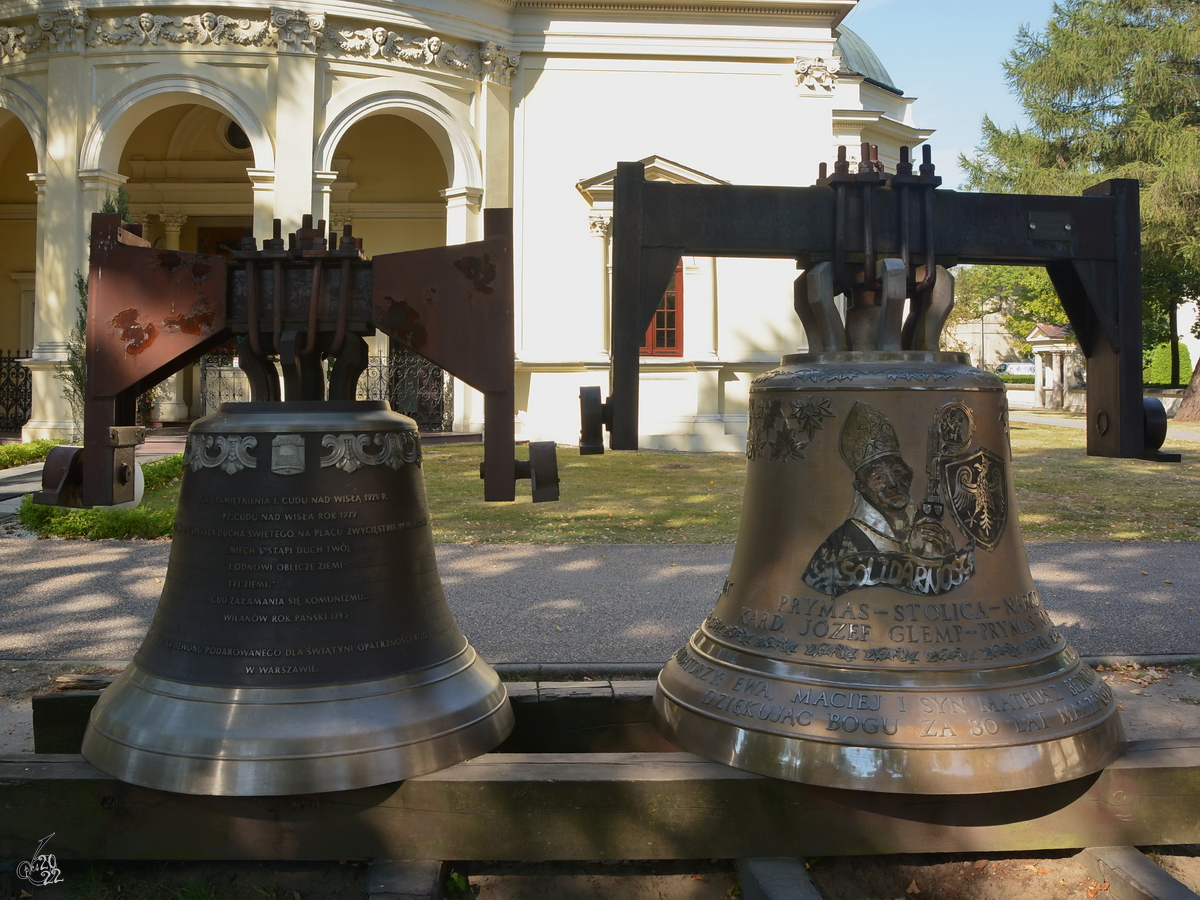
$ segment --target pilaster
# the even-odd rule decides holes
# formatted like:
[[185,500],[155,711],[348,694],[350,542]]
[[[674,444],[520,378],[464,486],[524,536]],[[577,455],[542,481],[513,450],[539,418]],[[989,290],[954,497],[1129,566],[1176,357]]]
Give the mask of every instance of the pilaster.
[[464,187],[447,189],[440,192],[446,203],[446,244],[450,245],[480,240],[482,236],[482,210],[483,191],[480,187]]
[[[316,39],[324,28],[324,18],[297,10],[291,11],[272,9],[272,21],[279,34],[279,50],[273,91],[276,162],[273,205],[275,218],[281,219],[284,234],[297,230],[301,224],[303,216],[314,212],[314,192],[316,188],[313,169],[313,160],[317,89]],[[256,202],[256,231],[258,235],[258,211]],[[264,234],[270,234],[268,221]]]

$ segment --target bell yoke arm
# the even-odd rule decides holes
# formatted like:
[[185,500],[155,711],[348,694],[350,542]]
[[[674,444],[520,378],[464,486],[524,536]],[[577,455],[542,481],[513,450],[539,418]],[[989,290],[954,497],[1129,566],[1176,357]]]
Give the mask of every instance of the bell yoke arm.
[[[1154,453],[1145,434],[1141,386],[1141,305],[1138,182],[1125,179],[1105,181],[1077,197],[966,193],[940,189],[928,153],[916,176],[904,148],[898,173],[885,176],[872,147],[866,146],[857,173],[851,173],[843,151],[831,175],[823,168],[817,185],[806,187],[677,184],[645,179],[643,163],[620,162],[615,182],[613,231],[612,398],[607,408],[613,449],[637,447],[638,344],[682,255],[793,258],[805,270],[829,261],[834,292],[880,287],[877,261],[898,257],[906,269],[906,295],[912,302],[912,315],[904,327],[904,349],[924,349],[931,336],[919,337],[922,313],[938,299],[936,268],[966,263],[1045,266],[1088,360],[1088,454],[1139,458]],[[814,332],[803,310],[799,310],[811,338]],[[944,322],[948,307],[933,312]]]
[[[35,502],[52,505],[102,506],[133,500],[134,449],[144,438],[144,429],[135,427],[137,397],[234,336],[254,400],[354,399],[357,382],[367,363],[364,338],[380,330],[484,394],[484,477],[486,501],[513,501],[515,478],[534,478],[536,500],[558,500],[557,467],[552,450],[536,446],[532,462],[514,460],[514,371],[511,209],[485,209],[483,242],[367,257],[347,225],[339,241],[329,240],[323,220],[314,229],[311,215],[285,245],[278,219],[260,251],[249,228],[232,256],[153,249],[141,236],[141,226],[122,223],[118,214],[93,215],[88,308],[84,448],[62,447],[48,465]],[[323,359],[335,359],[326,386]]]

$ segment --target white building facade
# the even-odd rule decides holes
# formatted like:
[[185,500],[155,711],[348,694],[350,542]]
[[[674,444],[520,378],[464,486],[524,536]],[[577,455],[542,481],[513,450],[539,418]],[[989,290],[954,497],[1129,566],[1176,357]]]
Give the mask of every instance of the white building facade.
[[[342,1],[297,9],[163,0],[134,7],[115,1],[76,6],[0,3],[0,349],[30,351],[34,403],[24,438],[69,435],[73,425],[56,372],[75,318],[75,272],[86,272],[89,215],[124,184],[133,216],[155,247],[218,253],[247,225],[263,240],[277,217],[292,232],[306,215],[353,227],[370,255],[481,238],[483,207],[514,207],[515,242],[517,435],[572,443],[578,440],[578,386],[607,383],[612,171],[619,160],[646,159],[649,177],[703,183],[810,184],[840,144],[875,143],[890,170],[903,143],[914,147],[930,134],[913,125],[911,106],[867,47],[839,24],[857,0],[579,0],[433,0],[408,4]],[[642,446],[737,450],[743,445],[749,380],[805,343],[791,305],[792,262],[685,258],[673,294],[672,326],[645,358],[642,393]],[[178,376],[160,397],[162,417],[181,421],[196,415],[194,387]],[[454,415],[457,429],[482,428],[482,402],[460,386]]]

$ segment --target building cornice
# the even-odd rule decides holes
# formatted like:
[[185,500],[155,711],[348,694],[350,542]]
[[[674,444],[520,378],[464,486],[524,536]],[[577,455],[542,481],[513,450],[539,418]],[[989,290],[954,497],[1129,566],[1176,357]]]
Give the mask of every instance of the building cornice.
[[270,6],[267,10],[245,10],[247,17],[230,16],[207,9],[191,14],[180,14],[175,6],[140,8],[118,7],[95,9],[73,6],[37,13],[27,9],[7,21],[19,23],[0,25],[0,66],[38,55],[103,53],[117,50],[127,53],[184,49],[224,52],[241,49],[373,62],[434,71],[454,76],[508,86],[519,65],[520,52],[487,39],[477,45],[448,40],[438,35],[394,31],[389,20],[348,20],[305,10]]

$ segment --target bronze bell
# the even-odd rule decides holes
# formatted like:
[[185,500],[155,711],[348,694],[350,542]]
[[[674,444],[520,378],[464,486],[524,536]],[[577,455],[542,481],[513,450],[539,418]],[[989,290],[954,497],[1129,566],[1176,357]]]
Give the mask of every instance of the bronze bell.
[[133,784],[192,794],[273,795],[344,790],[400,780],[448,766],[494,748],[513,728],[505,687],[469,644],[454,621],[439,580],[421,470],[421,450],[416,424],[377,401],[230,402],[190,427],[174,538],[164,588],[154,620],[132,664],[102,696],[92,715],[81,752],[95,766]]
[[[744,505],[735,556],[715,610],[662,670],[654,702],[655,724],[674,744],[703,756],[772,777],[839,788],[932,794],[982,793],[1035,787],[1092,774],[1116,758],[1126,740],[1110,690],[1068,645],[1043,608],[1028,566],[1014,499],[1006,397],[999,378],[971,367],[967,355],[930,349],[858,350],[853,335],[838,332],[834,347],[784,357],[781,366],[755,379],[750,392]],[[883,333],[888,326],[857,297],[845,324],[868,320]],[[833,308],[830,288],[811,285],[814,302]],[[952,291],[952,278],[939,267],[941,291]]]

